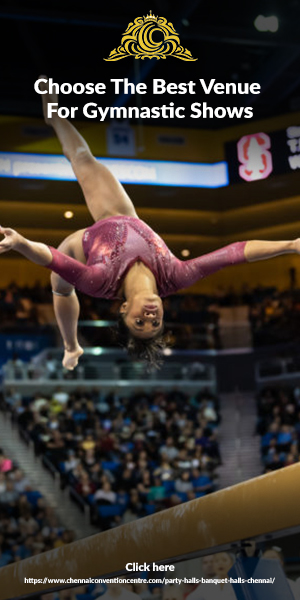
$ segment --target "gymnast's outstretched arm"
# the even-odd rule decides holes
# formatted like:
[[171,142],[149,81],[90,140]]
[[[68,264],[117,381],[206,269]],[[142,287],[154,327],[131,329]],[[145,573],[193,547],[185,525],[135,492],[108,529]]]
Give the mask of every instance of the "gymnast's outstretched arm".
[[104,273],[105,269],[103,265],[99,264],[88,266],[58,250],[52,247],[42,243],[32,241],[25,238],[13,229],[0,227],[0,234],[4,235],[4,239],[0,243],[0,254],[12,250],[17,251],[31,261],[39,265],[44,266],[52,270],[77,289],[88,295],[102,297],[105,292],[106,277]]
[[13,250],[17,251],[31,261],[42,266],[48,266],[52,260],[52,254],[48,246],[45,244],[28,240],[13,229],[0,226],[0,232],[4,237],[0,243],[0,254]]
[[263,260],[290,253],[300,254],[300,239],[288,241],[263,241],[255,240],[244,242],[236,242],[211,253],[186,261],[175,259],[174,269],[172,275],[172,280],[177,289],[187,288],[203,278],[224,268],[232,265]]
[[[36,264],[52,268],[53,254],[56,253],[60,258],[66,271],[65,262],[68,262],[69,267],[68,272],[63,274],[68,278],[63,281],[54,272],[52,275],[54,294],[54,308],[57,321],[64,343],[64,349],[63,366],[69,370],[73,370],[77,364],[79,357],[84,353],[78,342],[77,335],[77,328],[79,313],[79,303],[74,289],[65,281],[77,279],[81,280],[83,275],[89,274],[89,268],[83,264],[54,249],[50,250],[48,246],[42,243],[35,242],[28,240],[13,229],[0,227],[0,232],[4,237],[0,244],[0,254],[11,250],[15,250]],[[63,283],[54,282],[53,278],[56,278]]]
[[246,242],[244,250],[246,262],[253,262],[267,259],[275,257],[280,255],[292,253],[300,254],[300,238],[294,240],[288,241],[267,241],[253,240]]

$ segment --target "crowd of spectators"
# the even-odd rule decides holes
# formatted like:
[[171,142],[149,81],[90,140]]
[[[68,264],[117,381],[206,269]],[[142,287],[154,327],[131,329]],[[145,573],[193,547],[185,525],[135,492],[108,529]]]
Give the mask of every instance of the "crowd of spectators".
[[43,496],[31,483],[30,478],[5,454],[3,449],[0,449],[0,568],[18,561],[64,545],[74,540],[74,534],[71,530],[67,530],[59,524],[53,508],[47,505]]
[[215,485],[215,469],[221,462],[217,431],[220,419],[217,399],[208,392],[203,392],[190,396],[179,389],[150,391],[138,390],[127,397],[116,391],[104,392],[97,388],[86,390],[81,389],[70,393],[66,390],[57,389],[50,398],[39,392],[33,397],[22,397],[14,391],[7,393],[6,402],[19,426],[33,440],[36,453],[45,457],[60,471],[62,484],[71,486],[74,495],[90,505],[92,519],[104,529],[204,495],[212,491]]
[[257,432],[261,437],[261,453],[264,466],[264,471],[267,472],[287,466],[291,465],[299,461],[300,437],[300,387],[290,388],[286,387],[282,388],[269,387],[264,389],[259,393],[258,402],[258,415]]
[[[253,341],[255,346],[295,340],[298,336],[300,328],[300,290],[293,288],[280,292],[274,287],[269,288],[261,286],[251,290],[245,283],[239,293],[231,287],[225,289],[218,287],[212,295],[198,295],[178,294],[164,299],[165,323],[170,326],[176,347],[205,349],[221,347],[219,321],[223,307],[247,306]],[[52,298],[50,286],[41,286],[38,281],[33,287],[20,287],[13,283],[5,289],[0,290],[0,306],[3,317],[1,327],[1,332],[21,326],[28,330],[54,321],[54,316],[51,310]],[[89,297],[79,293],[79,297],[81,309],[80,320],[85,321],[104,319],[115,322],[119,303]],[[109,328],[103,328],[101,332],[101,345],[110,345],[114,342]],[[99,332],[89,327],[87,337],[91,346],[98,341]],[[49,310],[44,310],[48,304]]]
[[51,292],[50,288],[42,286],[38,281],[33,287],[21,287],[14,282],[13,282],[6,288],[0,290],[0,307],[2,316],[1,329],[6,329],[13,326],[20,326],[24,325],[28,327],[39,324],[37,306],[40,304],[46,304],[51,302]]
[[265,346],[275,344],[282,344],[288,342],[298,341],[300,330],[300,290],[292,290],[279,292],[274,288],[260,290],[257,296],[252,296],[252,300],[249,306],[249,318],[251,326],[253,342],[254,346]]

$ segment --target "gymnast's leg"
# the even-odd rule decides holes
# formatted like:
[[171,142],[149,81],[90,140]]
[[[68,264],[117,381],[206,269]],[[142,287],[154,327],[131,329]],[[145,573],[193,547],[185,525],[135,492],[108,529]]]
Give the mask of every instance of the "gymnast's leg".
[[[47,115],[47,104],[50,102],[57,102],[58,98],[55,93],[42,94],[44,117],[46,123],[53,127],[62,146],[63,153],[70,161],[74,172],[83,192],[87,206],[95,222],[108,216],[123,215],[137,217],[133,204],[123,187],[106,167],[97,161],[93,156],[88,145],[84,139],[72,124],[66,119],[61,118],[56,114],[49,119]],[[40,90],[48,90],[48,82],[40,85]]]
[[[79,302],[74,287],[53,271],[51,274],[51,280],[53,295],[53,302],[54,310],[58,326],[63,340],[64,348],[64,355],[62,363],[65,368],[72,371],[77,365],[80,357],[84,352],[82,348],[78,343],[77,332],[78,321],[80,310]],[[69,236],[60,245],[58,249],[65,254],[81,262],[85,263],[85,259],[82,247],[82,237],[84,230],[80,230]]]

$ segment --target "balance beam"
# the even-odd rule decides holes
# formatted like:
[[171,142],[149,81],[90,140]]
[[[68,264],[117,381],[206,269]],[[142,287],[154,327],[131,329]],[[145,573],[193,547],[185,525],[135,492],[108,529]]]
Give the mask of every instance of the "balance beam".
[[70,544],[7,566],[0,569],[0,600],[10,600],[24,598],[40,593],[45,593],[71,586],[51,583],[24,584],[24,578],[42,579],[47,578],[94,578],[121,574],[125,573],[126,562],[153,563],[173,563],[186,559],[236,548],[242,540],[250,539],[263,540],[300,532],[299,498],[300,494],[300,463],[270,473],[150,516],[89,537]]

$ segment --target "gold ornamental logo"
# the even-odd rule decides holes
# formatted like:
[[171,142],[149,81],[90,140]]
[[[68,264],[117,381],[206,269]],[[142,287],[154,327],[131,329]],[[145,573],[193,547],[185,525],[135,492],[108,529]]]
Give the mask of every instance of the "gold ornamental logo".
[[[120,46],[112,51],[106,61],[115,61],[120,60],[129,56],[133,56],[137,59],[153,58],[164,59],[168,56],[172,56],[179,59],[187,61],[194,61],[198,59],[192,57],[191,52],[181,46],[179,36],[176,32],[172,23],[169,22],[163,17],[154,16],[150,10],[150,14],[145,17],[137,17],[134,22],[130,22],[125,32],[122,37]],[[163,35],[163,40],[156,42],[152,39],[155,31],[160,31]]]

